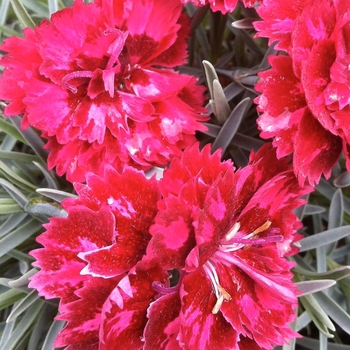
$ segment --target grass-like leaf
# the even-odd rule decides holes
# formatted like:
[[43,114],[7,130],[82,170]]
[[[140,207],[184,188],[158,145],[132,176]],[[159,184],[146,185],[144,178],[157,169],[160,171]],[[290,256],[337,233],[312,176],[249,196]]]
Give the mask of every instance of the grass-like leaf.
[[69,198],[78,198],[78,196],[71,193],[66,192],[54,189],[46,188],[39,188],[35,191],[44,196],[52,199],[59,203],[63,201],[64,199]]
[[20,0],[10,0],[14,11],[19,21],[23,26],[24,27],[29,27],[33,28],[35,25],[34,21],[32,19],[29,15],[27,11]]
[[31,219],[13,231],[3,238],[0,242],[0,257],[7,253],[9,251],[23,243],[23,242],[36,233],[41,229],[41,223],[34,219]]
[[0,295],[0,310],[2,310],[12,305],[19,300],[20,300],[27,295],[21,291],[13,289],[11,289],[1,294]]
[[3,346],[1,350],[15,350],[17,345],[25,334],[30,327],[31,329],[33,323],[40,312],[43,305],[44,301],[40,299],[38,299],[31,305],[30,309],[26,312],[21,320],[17,325],[7,342]]
[[350,315],[344,311],[344,309],[337,304],[333,299],[324,293],[323,292],[319,292],[314,294],[314,297],[322,308],[334,321],[336,323],[347,333],[350,335]]
[[313,295],[306,295],[299,298],[299,299],[312,320],[316,326],[322,334],[329,338],[335,337],[330,333],[329,333],[328,329],[335,331],[335,327],[327,315],[320,306],[315,299]]
[[327,230],[317,234],[303,238],[299,243],[301,247],[299,252],[302,252],[316,248],[330,243],[335,242],[349,235],[350,233],[350,225],[344,226],[335,228],[330,230]]
[[39,298],[36,291],[34,290],[31,292],[22,299],[12,310],[10,314],[7,319],[7,322],[10,322],[14,320],[20,315],[24,312]]
[[298,282],[296,283],[298,290],[302,294],[298,294],[298,297],[302,297],[302,296],[310,294],[327,289],[336,284],[336,281],[328,279],[323,279],[325,280],[304,281]]
[[247,108],[250,103],[250,99],[248,98],[241,101],[235,108],[231,113],[229,117],[221,129],[217,137],[212,146],[212,152],[214,152],[220,148],[225,151],[235,134],[247,110]]

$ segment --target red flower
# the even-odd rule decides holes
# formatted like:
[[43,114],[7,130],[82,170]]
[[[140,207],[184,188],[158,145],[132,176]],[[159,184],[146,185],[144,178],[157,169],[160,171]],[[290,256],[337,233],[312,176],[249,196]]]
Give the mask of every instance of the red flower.
[[132,168],[127,168],[121,175],[110,167],[106,167],[104,179],[88,173],[86,185],[76,184],[75,188],[80,197],[76,199],[68,199],[62,203],[68,214],[67,218],[52,218],[49,224],[45,225],[46,231],[36,239],[45,247],[31,252],[37,261],[33,264],[41,269],[31,280],[30,287],[37,289],[40,295],[46,298],[60,298],[59,319],[69,322],[56,341],[56,347],[69,345],[68,349],[98,349],[99,335],[103,305],[117,285],[143,256],[150,238],[149,230],[157,211],[156,204],[159,198],[158,182],[153,178],[148,181],[142,173]]
[[238,0],[181,0],[182,3],[186,4],[190,2],[194,4],[196,6],[203,6],[207,4],[209,4],[212,11],[217,12],[215,11],[219,11],[224,14],[231,12],[235,9],[238,2]]
[[[220,152],[210,155],[210,149],[207,145],[200,153],[196,146],[185,150],[180,160],[174,159],[169,169],[165,171],[161,184],[162,199],[159,203],[159,211],[150,230],[152,238],[147,249],[147,254],[132,273],[123,279],[117,294],[109,299],[108,307],[109,313],[102,325],[105,344],[124,344],[125,348],[142,349],[271,349],[298,335],[288,327],[296,317],[293,309],[297,306],[296,287],[291,280],[292,274],[289,270],[293,265],[283,256],[297,251],[290,244],[299,238],[294,233],[301,225],[292,211],[303,202],[297,197],[308,192],[310,188],[301,189],[285,159],[278,161],[274,150],[267,145],[256,154],[252,154],[248,166],[235,172],[230,162],[220,162]],[[140,284],[143,276],[150,276],[155,267],[153,261],[159,261],[163,269],[180,271],[180,277],[173,276],[165,283],[160,270],[151,285],[148,280],[141,293]],[[136,309],[142,320],[137,323],[124,321],[120,315],[133,315]],[[134,348],[132,341],[127,341],[126,334],[133,334],[133,339],[141,338],[145,341]]]
[[[290,54],[291,58],[271,58],[272,70],[260,74],[264,81],[257,84],[256,89],[264,94],[257,99],[259,108],[263,113],[258,122],[262,132],[261,137],[275,136],[274,144],[278,146],[280,156],[294,152],[294,167],[302,184],[307,177],[311,184],[318,183],[322,172],[328,179],[332,169],[343,149],[346,160],[346,166],[350,171],[350,155],[349,151],[350,135],[349,119],[350,111],[350,76],[348,67],[350,66],[350,47],[348,38],[350,37],[350,13],[348,1],[342,0],[321,0],[323,1],[308,0],[301,4],[292,3],[295,11],[291,11],[293,19],[293,24],[288,31],[287,39],[269,34],[272,40],[277,39],[281,40],[279,48],[284,49]],[[269,21],[256,23],[258,29],[268,27],[272,17],[276,22],[281,23],[282,9],[286,10],[286,2],[275,1],[278,10],[269,12]],[[282,91],[284,97],[276,98]]]
[[195,86],[197,79],[188,75],[181,75],[173,70],[174,66],[183,64],[186,57],[186,40],[189,30],[188,19],[181,14],[182,6],[177,0],[164,1],[160,0],[101,0],[85,5],[81,0],[77,0],[71,9],[67,8],[54,14],[50,21],[45,20],[33,30],[29,28],[24,30],[25,38],[14,37],[7,39],[0,49],[8,53],[0,61],[5,68],[0,83],[0,98],[11,102],[4,111],[7,116],[23,114],[22,127],[33,126],[42,132],[42,136],[48,139],[47,147],[51,150],[48,161],[50,169],[56,166],[59,175],[66,173],[69,181],[84,181],[84,174],[89,171],[102,175],[104,163],[109,163],[120,171],[125,163],[145,169],[153,165],[165,165],[173,155],[179,155],[182,149],[195,142],[194,131],[206,129],[199,121],[207,120],[203,115],[203,87]]
[[325,129],[311,113],[306,102],[303,86],[293,72],[292,59],[287,56],[271,56],[269,59],[272,69],[258,74],[263,79],[256,84],[255,89],[263,94],[254,101],[258,104],[258,108],[262,113],[257,121],[259,127],[262,131],[260,136],[264,138],[274,137],[273,144],[277,149],[278,158],[294,153],[293,167],[301,185],[307,180],[312,184],[318,183],[322,174],[328,178],[342,151],[342,144],[341,139]]
[[257,8],[257,11],[263,21],[254,22],[254,27],[259,32],[255,35],[258,37],[265,37],[269,38],[269,46],[276,41],[278,42],[275,48],[284,51],[289,52],[291,45],[291,36],[295,26],[295,22],[302,10],[307,0],[283,1],[281,0],[263,0]]

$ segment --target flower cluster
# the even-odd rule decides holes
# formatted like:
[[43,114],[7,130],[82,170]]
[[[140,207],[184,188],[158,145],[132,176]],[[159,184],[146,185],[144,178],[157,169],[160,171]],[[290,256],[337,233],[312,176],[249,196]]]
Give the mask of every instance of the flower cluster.
[[256,86],[256,90],[263,93],[257,99],[258,107],[262,113],[258,121],[262,138],[274,137],[274,144],[278,149],[278,156],[282,157],[294,152],[293,165],[301,183],[308,181],[312,184],[318,183],[322,174],[328,179],[332,169],[343,150],[347,167],[350,171],[350,159],[349,148],[350,138],[349,119],[350,111],[349,72],[350,58],[349,54],[350,12],[347,0],[301,0],[288,2],[277,0],[265,0],[257,10],[264,21],[254,23],[259,36],[268,37],[271,43],[277,41],[276,48],[286,52],[288,56],[283,55],[270,57],[271,70],[259,74],[262,79]]
[[138,168],[147,169],[154,165],[165,165],[173,155],[179,155],[182,149],[194,143],[196,130],[206,130],[200,122],[208,119],[203,114],[204,88],[196,85],[197,80],[192,76],[178,73],[173,68],[184,63],[187,54],[185,41],[190,31],[188,17],[181,15],[182,7],[178,0],[163,1],[159,0],[100,0],[86,5],[80,0],[76,0],[71,9],[67,8],[54,14],[50,21],[45,20],[33,30],[29,28],[24,29],[25,38],[11,37],[0,46],[0,50],[7,52],[0,62],[5,68],[0,83],[0,99],[11,101],[4,112],[8,116],[23,114],[22,128],[33,126],[42,132],[42,136],[48,140],[47,146],[50,150],[48,161],[49,168],[55,167],[59,175],[67,174],[68,181],[84,181],[85,172],[91,171],[102,175],[105,162],[121,170],[124,164],[130,164]]
[[[22,128],[35,127],[47,141],[49,167],[72,182],[78,196],[62,201],[64,215],[50,219],[36,241],[43,246],[29,253],[37,260],[32,264],[41,270],[31,278],[29,286],[47,299],[59,298],[59,319],[67,322],[53,344],[68,350],[155,349],[227,349],[242,350],[271,349],[299,336],[289,325],[295,320],[298,292],[290,269],[295,265],[286,258],[296,253],[301,225],[293,210],[306,202],[300,197],[312,191],[306,180],[314,185],[322,174],[328,176],[341,151],[345,150],[349,169],[350,130],[346,118],[350,107],[348,42],[350,13],[343,0],[322,0],[322,8],[313,0],[300,0],[289,3],[274,0],[242,1],[246,7],[260,6],[258,11],[264,20],[255,24],[261,35],[280,42],[276,47],[290,54],[270,57],[271,70],[261,73],[256,89],[263,94],[256,99],[262,113],[258,121],[262,138],[274,137],[273,146],[267,144],[251,154],[247,166],[236,170],[231,160],[221,161],[222,151],[211,152],[210,144],[201,149],[194,133],[206,130],[207,110],[203,107],[205,90],[192,75],[180,74],[176,67],[184,64],[187,56],[187,39],[190,34],[190,19],[182,11],[187,0],[96,0],[87,4],[80,0],[76,0],[72,6],[56,13],[36,27],[24,29],[24,38],[14,37],[7,39],[0,47],[5,53],[0,62],[5,67],[0,82],[0,98],[9,102],[5,110],[6,117],[22,114]],[[193,4],[226,14],[235,10],[238,0],[203,1],[193,0]],[[161,179],[146,176],[145,172],[155,166],[165,167]]]
[[[238,3],[238,0],[181,0],[181,2],[185,4],[190,2],[194,4],[196,6],[203,6],[208,4],[209,5],[211,10],[215,12],[218,11],[224,14],[232,12],[236,7]],[[243,3],[245,7],[254,7],[256,2],[258,2],[258,0],[257,1],[253,0],[242,0]]]
[[45,247],[32,252],[40,271],[31,280],[30,287],[35,288],[46,298],[60,298],[59,319],[69,322],[56,339],[55,346],[70,349],[112,349],[116,345],[130,349],[178,348],[185,349],[214,348],[251,349],[255,348],[270,349],[297,335],[288,325],[296,318],[297,293],[290,270],[293,264],[284,257],[297,249],[291,244],[300,238],[295,233],[301,224],[292,211],[303,202],[298,198],[310,189],[300,188],[287,160],[277,160],[275,150],[266,145],[256,154],[252,153],[248,166],[235,172],[231,161],[220,162],[220,152],[211,155],[209,144],[200,152],[195,144],[183,152],[181,158],[175,158],[161,180],[147,179],[141,172],[127,167],[121,174],[108,166],[103,177],[89,174],[86,185],[75,184],[79,198],[64,201],[63,206],[69,215],[65,218],[53,218],[37,241]]

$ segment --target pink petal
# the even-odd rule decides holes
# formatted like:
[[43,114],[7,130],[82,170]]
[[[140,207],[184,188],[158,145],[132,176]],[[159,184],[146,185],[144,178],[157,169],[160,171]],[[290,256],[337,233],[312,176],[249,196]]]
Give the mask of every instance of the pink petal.
[[147,314],[148,321],[144,331],[144,335],[145,341],[143,349],[146,350],[152,350],[156,348],[168,350],[180,350],[181,348],[177,339],[180,329],[180,324],[179,313],[181,305],[180,299],[178,293],[170,293],[172,294],[165,295],[153,302],[148,309]]
[[59,308],[60,314],[56,319],[68,322],[65,328],[60,332],[55,341],[55,348],[67,346],[65,350],[92,349],[97,349],[99,342],[99,331],[102,317],[101,315],[103,304],[113,289],[118,284],[118,279],[105,279],[91,278],[85,282],[84,287],[75,292],[79,299],[70,303],[63,305],[61,304]]

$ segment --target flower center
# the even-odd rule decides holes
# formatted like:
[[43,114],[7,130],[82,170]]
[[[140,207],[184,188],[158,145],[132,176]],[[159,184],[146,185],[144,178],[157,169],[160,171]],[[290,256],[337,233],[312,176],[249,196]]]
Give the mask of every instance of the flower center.
[[[218,275],[215,268],[215,260],[224,260],[230,263],[235,263],[235,259],[232,259],[231,252],[241,249],[248,249],[253,245],[258,245],[284,241],[283,240],[283,236],[277,234],[281,231],[277,228],[270,229],[272,222],[268,220],[252,232],[244,236],[237,237],[240,229],[240,223],[238,222],[234,224],[221,242],[218,252],[214,255],[213,259],[207,261],[203,266],[203,268],[208,278],[211,280],[214,292],[216,296],[217,300],[212,310],[212,314],[217,314],[219,311],[224,301],[230,301],[232,298],[230,294],[221,286]],[[269,236],[259,238],[260,233],[265,231],[268,230]]]
[[[109,57],[106,65],[104,69],[97,68],[93,71],[84,70],[71,72],[64,76],[61,82],[62,88],[69,90],[76,95],[78,91],[76,79],[90,78],[89,87],[92,97],[96,96],[102,92],[107,91],[112,98],[114,97],[116,80],[122,80],[122,76],[125,76],[125,72],[130,71],[130,65],[121,62],[121,54],[125,46],[125,42],[128,36],[128,32],[123,32],[116,28],[112,28],[105,31],[103,35],[115,35],[115,37],[110,44],[107,50],[107,53]],[[103,89],[101,90],[99,82],[102,78],[103,84]],[[120,81],[119,85],[117,82],[117,88],[120,88],[120,85],[125,86]],[[70,81],[75,80],[75,85]]]

